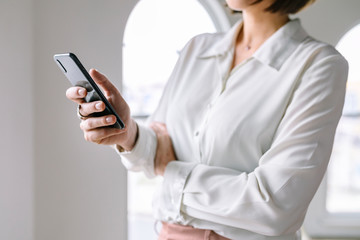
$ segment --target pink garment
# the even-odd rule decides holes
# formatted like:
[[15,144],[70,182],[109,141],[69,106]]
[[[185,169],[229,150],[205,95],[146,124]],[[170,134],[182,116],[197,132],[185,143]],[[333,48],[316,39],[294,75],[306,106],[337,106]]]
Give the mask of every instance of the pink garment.
[[197,229],[190,226],[186,226],[174,224],[171,224],[163,222],[162,228],[160,232],[158,240],[229,240],[229,239],[221,236],[211,230]]

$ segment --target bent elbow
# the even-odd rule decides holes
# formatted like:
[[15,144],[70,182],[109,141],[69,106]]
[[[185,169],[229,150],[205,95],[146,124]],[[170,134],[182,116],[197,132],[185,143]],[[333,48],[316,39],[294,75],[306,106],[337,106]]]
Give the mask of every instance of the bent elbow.
[[265,220],[267,223],[267,231],[265,234],[269,236],[282,236],[296,233],[301,227],[303,223],[306,213],[306,209],[300,208],[296,208],[298,209],[286,209],[288,210],[283,209],[275,214],[276,217],[274,217],[268,216],[267,220]]

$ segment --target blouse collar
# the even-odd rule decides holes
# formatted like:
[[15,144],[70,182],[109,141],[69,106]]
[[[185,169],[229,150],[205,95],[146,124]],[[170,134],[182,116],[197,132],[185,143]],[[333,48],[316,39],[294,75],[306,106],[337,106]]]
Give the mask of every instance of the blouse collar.
[[[264,64],[276,69],[279,70],[285,61],[290,55],[304,39],[308,37],[308,35],[301,25],[299,18],[290,21],[280,28],[261,45],[252,56],[257,59]],[[236,39],[240,30],[242,26],[243,22],[240,20],[216,43],[211,47],[203,51],[199,56],[201,58],[205,58],[221,56],[228,53],[232,53],[235,45]]]

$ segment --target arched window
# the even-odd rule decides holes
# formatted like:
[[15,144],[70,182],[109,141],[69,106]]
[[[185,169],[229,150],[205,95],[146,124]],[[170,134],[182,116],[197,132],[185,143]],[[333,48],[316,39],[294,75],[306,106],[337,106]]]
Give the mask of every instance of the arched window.
[[[124,34],[123,49],[123,94],[131,109],[133,117],[140,119],[148,116],[154,111],[162,94],[163,88],[177,60],[179,52],[190,39],[195,35],[207,32],[225,31],[231,26],[223,7],[218,1],[198,0],[141,0],[134,8],[128,20]],[[143,174],[128,173],[128,230],[129,240],[156,239],[154,228],[154,222],[151,212],[151,200],[153,192],[159,183],[159,179],[149,180]]]
[[190,38],[200,33],[216,31],[215,25],[206,10],[198,1],[190,0],[142,0],[135,7],[128,20],[124,35],[123,56],[123,92],[125,97],[131,108],[133,116],[138,117],[147,116],[153,112],[158,102],[165,84],[175,64],[178,57],[178,53]]

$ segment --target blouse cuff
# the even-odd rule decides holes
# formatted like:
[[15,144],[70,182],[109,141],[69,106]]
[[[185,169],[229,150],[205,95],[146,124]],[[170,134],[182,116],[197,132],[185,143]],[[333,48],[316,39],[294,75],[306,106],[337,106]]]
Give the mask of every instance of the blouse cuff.
[[131,151],[121,151],[116,144],[114,148],[121,157],[122,162],[127,169],[131,171],[143,171],[148,178],[154,178],[156,175],[154,171],[154,162],[156,151],[157,144],[157,140],[155,132],[150,128],[138,124],[138,138],[136,143],[134,147]]
[[183,196],[183,192],[186,182],[186,181],[192,170],[196,165],[196,163],[187,162],[179,161],[170,161],[167,166],[164,173],[164,179],[162,187],[162,192],[166,197],[170,205],[171,203],[172,214],[171,218],[178,222],[182,222],[182,218],[180,212],[182,201]]

